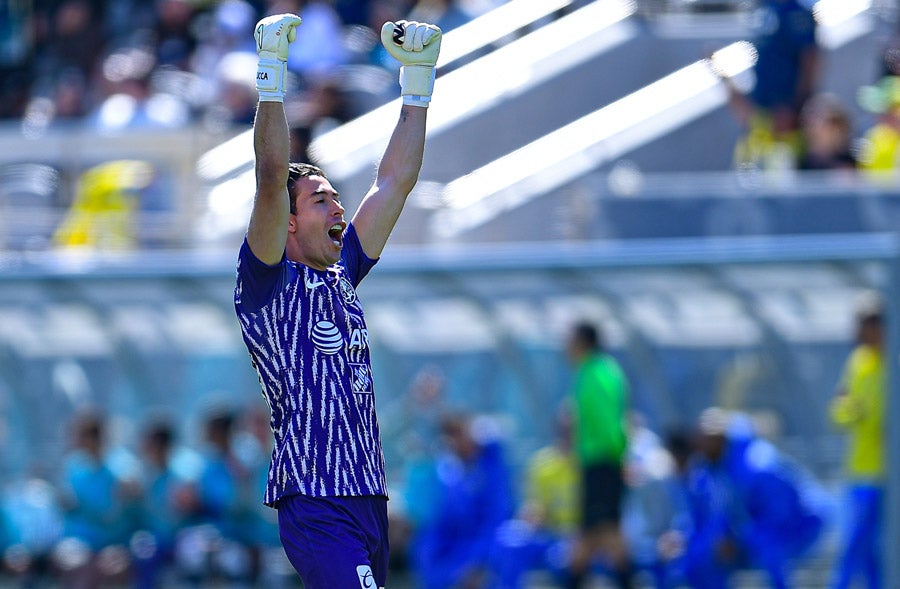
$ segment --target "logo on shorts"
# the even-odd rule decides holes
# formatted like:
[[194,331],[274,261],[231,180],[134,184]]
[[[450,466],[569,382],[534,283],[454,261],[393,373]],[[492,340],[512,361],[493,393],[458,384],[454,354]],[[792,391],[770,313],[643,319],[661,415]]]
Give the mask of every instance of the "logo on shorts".
[[371,589],[375,587],[375,583],[373,573],[369,565],[360,565],[356,568],[362,589]]

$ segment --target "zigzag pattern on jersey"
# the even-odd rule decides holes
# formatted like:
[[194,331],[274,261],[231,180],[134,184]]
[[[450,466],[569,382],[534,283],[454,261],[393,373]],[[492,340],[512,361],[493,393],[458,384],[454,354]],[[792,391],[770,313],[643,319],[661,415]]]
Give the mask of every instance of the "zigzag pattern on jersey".
[[[239,271],[235,302],[242,332],[259,378],[263,395],[270,407],[275,443],[264,502],[271,505],[284,495],[296,493],[314,496],[363,495],[386,495],[383,457],[375,412],[374,394],[353,394],[354,365],[370,366],[368,346],[349,348],[348,335],[352,329],[365,329],[363,313],[357,301],[346,305],[337,286],[343,269],[339,266],[329,269],[337,275],[322,282],[306,267],[288,262],[292,266],[287,286],[267,305],[255,313],[244,312],[239,303],[242,277]],[[316,342],[313,335],[319,322],[333,324],[340,337],[340,345],[337,350],[332,339]],[[316,287],[307,288],[304,281],[308,276]],[[329,327],[329,339],[334,337]]]

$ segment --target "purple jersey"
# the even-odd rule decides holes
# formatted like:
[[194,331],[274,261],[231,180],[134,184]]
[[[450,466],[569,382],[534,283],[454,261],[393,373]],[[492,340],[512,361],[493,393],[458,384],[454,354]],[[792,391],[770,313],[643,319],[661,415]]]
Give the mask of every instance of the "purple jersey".
[[383,455],[377,421],[366,324],[355,288],[376,262],[365,256],[352,223],[345,232],[341,261],[323,272],[283,258],[281,262],[271,267],[260,261],[251,251],[245,239],[239,255],[235,293],[235,307],[245,341],[271,413],[271,425],[275,440],[264,503],[274,506],[281,497],[298,494],[316,497],[386,495]]

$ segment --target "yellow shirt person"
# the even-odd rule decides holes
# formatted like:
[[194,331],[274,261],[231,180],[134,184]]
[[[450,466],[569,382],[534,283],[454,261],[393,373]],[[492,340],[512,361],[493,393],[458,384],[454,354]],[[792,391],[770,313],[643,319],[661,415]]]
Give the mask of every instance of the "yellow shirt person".
[[833,422],[847,431],[849,439],[846,460],[847,473],[850,478],[877,481],[884,475],[884,449],[883,418],[886,400],[886,380],[882,353],[877,347],[863,344],[856,348],[847,361],[842,381],[844,393],[835,399],[830,410]]
[[554,445],[539,449],[532,458],[528,470],[527,488],[528,506],[541,524],[548,529],[560,534],[569,535],[577,530],[580,519],[580,470],[574,453]]

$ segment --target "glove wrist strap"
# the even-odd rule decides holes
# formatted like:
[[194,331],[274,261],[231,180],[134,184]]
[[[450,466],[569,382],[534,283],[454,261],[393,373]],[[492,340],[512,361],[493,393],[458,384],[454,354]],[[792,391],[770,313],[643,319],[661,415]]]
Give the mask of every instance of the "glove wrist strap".
[[433,90],[435,75],[434,67],[423,65],[405,65],[400,68],[400,80],[401,92],[404,104],[427,107],[430,101]]
[[280,60],[264,57],[259,58],[256,82],[256,86],[259,96],[259,101],[283,102],[285,93],[284,88],[284,80],[286,72],[286,63]]
[[431,98],[430,96],[408,95],[402,95],[402,104],[407,105],[427,108],[429,106]]

